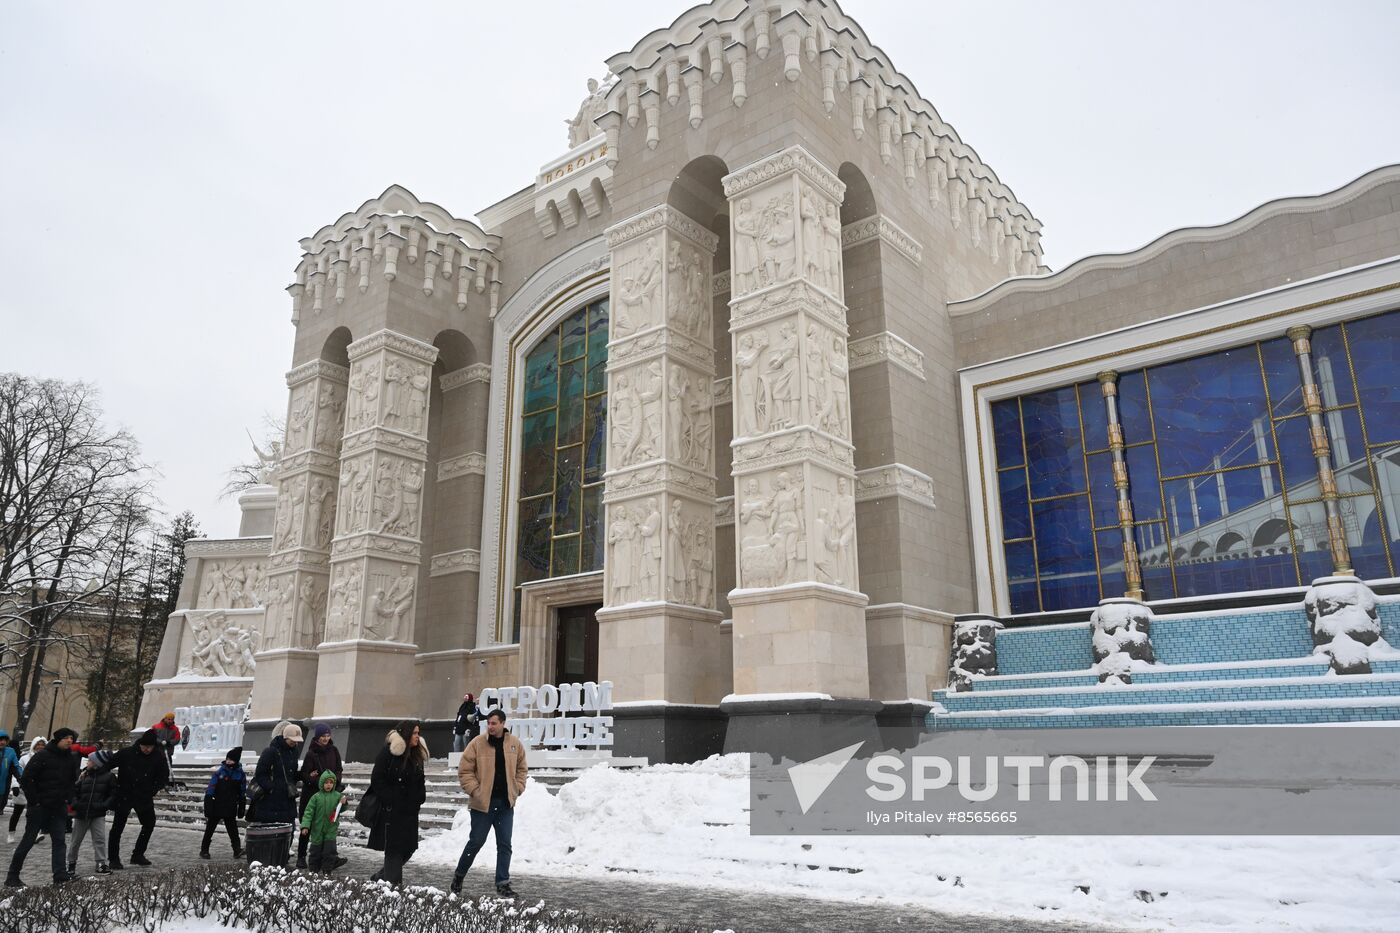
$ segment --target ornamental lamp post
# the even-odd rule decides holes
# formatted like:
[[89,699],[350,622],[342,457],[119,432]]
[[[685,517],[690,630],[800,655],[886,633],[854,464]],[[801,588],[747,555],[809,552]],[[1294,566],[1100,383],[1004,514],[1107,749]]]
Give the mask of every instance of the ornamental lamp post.
[[54,718],[58,701],[59,691],[63,684],[62,679],[56,679],[51,683],[54,690],[54,695],[47,735],[51,737],[53,733]]

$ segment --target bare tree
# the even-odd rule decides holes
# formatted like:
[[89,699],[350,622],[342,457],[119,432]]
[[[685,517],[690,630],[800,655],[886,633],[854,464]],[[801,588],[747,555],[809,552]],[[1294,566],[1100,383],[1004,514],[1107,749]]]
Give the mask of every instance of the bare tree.
[[38,700],[46,655],[57,647],[77,656],[90,650],[86,636],[60,625],[71,615],[91,613],[116,585],[108,565],[132,508],[148,496],[148,478],[135,441],[127,432],[106,427],[95,390],[86,384],[36,379],[10,373],[0,375],[0,674],[14,686],[19,717],[14,731],[22,737]]

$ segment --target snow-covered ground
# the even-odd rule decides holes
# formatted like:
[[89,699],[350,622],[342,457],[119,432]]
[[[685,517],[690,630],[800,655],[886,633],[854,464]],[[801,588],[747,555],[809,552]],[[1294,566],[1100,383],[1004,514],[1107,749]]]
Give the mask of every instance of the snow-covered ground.
[[[1400,923],[1400,840],[1388,837],[1030,837],[750,836],[748,829],[747,758],[735,754],[688,766],[654,766],[630,773],[594,767],[552,797],[543,786],[532,786],[519,801],[515,818],[513,867],[522,873],[601,877],[622,868],[662,882],[808,895],[816,897],[916,904],[951,913],[981,913],[1041,919],[1070,919],[1152,929],[1394,931]],[[451,830],[425,840],[416,858],[433,864],[454,865],[469,833],[465,808]],[[472,871],[490,871],[494,865],[494,841],[489,839]]]

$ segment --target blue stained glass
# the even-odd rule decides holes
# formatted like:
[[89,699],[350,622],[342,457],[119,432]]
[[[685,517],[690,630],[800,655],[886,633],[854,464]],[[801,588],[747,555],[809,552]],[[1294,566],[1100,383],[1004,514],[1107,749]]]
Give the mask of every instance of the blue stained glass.
[[605,470],[607,395],[588,398],[584,434],[585,465],[584,482],[602,481]]
[[545,496],[535,499],[521,501],[519,508],[519,520],[520,524],[518,558],[516,577],[518,584],[544,578],[549,575],[550,561],[550,532],[553,515],[552,497]]
[[1119,418],[1124,434],[1125,444],[1131,444],[1153,440],[1152,425],[1147,405],[1145,376],[1143,370],[1136,370],[1128,373],[1121,374],[1118,381],[1118,400]]
[[561,327],[561,339],[559,353],[560,361],[567,361],[579,358],[585,355],[587,335],[587,308],[583,308],[568,318]]
[[577,446],[558,449],[556,464],[554,534],[561,535],[574,533],[580,531],[582,448]]
[[1070,386],[1025,397],[1021,399],[1031,498],[1040,498],[1084,491],[1086,487],[1078,417],[1078,409],[1074,388]]
[[1293,351],[1291,342],[1286,337],[1260,343],[1260,348],[1274,416],[1278,418],[1304,411],[1300,377],[1297,359]]
[[1104,598],[1124,596],[1126,589],[1126,575],[1124,570],[1123,557],[1122,535],[1120,531],[1105,531],[1096,533],[1095,538],[1097,544],[1102,592]]
[[1030,537],[1032,533],[1030,524],[1029,501],[1027,494],[1025,473],[1024,469],[1016,468],[998,473],[1002,518],[1003,536],[1005,540]]
[[556,577],[578,573],[580,550],[580,539],[578,535],[573,535],[566,537],[553,539],[553,558],[551,570],[551,575]]
[[1355,523],[1361,530],[1361,540],[1351,542],[1351,554],[1353,565],[1359,575],[1365,578],[1383,578],[1392,576],[1386,557],[1382,530],[1386,515],[1378,508],[1374,496],[1343,500],[1343,504],[1351,503],[1356,510]]
[[1148,372],[1162,473],[1167,476],[1194,473],[1273,458],[1261,370],[1254,345],[1151,368]]
[[589,572],[603,569],[603,557],[605,549],[601,546],[603,541],[604,512],[601,501],[603,485],[584,487],[583,500],[583,527],[581,547],[581,572]]
[[[1355,402],[1355,392],[1352,383],[1340,324],[1313,331],[1311,339],[1313,369],[1314,377],[1318,384],[1323,405],[1328,408]],[[1400,328],[1400,320],[1396,320],[1391,326]]]
[[1117,492],[1114,485],[1112,467],[1112,454],[1106,452],[1088,455],[1089,489],[1092,502],[1093,520],[1096,527],[1106,527],[1117,526],[1119,521],[1117,510]]
[[558,443],[562,446],[582,442],[585,401],[583,392],[584,372],[584,361],[581,359],[562,364],[560,370],[559,434]]
[[[1323,417],[1328,429],[1333,464],[1337,474],[1342,494],[1371,489],[1370,471],[1365,466],[1366,455],[1359,413],[1353,408],[1324,413]],[[1399,371],[1396,379],[1400,379]]]
[[524,411],[528,413],[555,406],[557,399],[557,351],[558,331],[551,331],[529,354],[526,361],[524,384]]
[[553,479],[556,412],[552,409],[527,416],[523,419],[522,426],[520,497],[527,497],[550,492]]
[[1005,552],[1012,612],[1017,613],[1039,612],[1040,608],[1036,581],[1034,549],[1031,541],[1006,545]]
[[1092,605],[1099,600],[1097,572],[1087,496],[1077,496],[1063,499],[1034,503],[1032,507],[1036,533],[1036,550],[1039,567],[1041,601],[1045,611]]
[[1292,417],[1275,423],[1275,429],[1284,479],[1288,486],[1290,499],[1313,497],[1317,495],[1317,463],[1312,453],[1308,419],[1304,417]]
[[1130,496],[1133,506],[1135,521],[1143,522],[1163,519],[1160,489],[1158,480],[1155,444],[1128,448],[1125,453],[1130,485]]
[[1400,355],[1400,311],[1385,314],[1346,324],[1346,332],[1369,439],[1372,444],[1400,440]]
[[1024,457],[1020,424],[1020,415],[1018,402],[1015,398],[996,402],[991,404],[997,462],[998,468],[1024,464]]
[[1077,386],[1082,414],[1085,446],[1087,450],[1106,450],[1109,445],[1107,426],[1108,422],[1106,405],[1101,386],[1097,381],[1081,383]]
[[591,396],[603,392],[607,389],[606,376],[608,329],[607,303],[605,299],[590,306],[587,364],[588,368],[585,390]]

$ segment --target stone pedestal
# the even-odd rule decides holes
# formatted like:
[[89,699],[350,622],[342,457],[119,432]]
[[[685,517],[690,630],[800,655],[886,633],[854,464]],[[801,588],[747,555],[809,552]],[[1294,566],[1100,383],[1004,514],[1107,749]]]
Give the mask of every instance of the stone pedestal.
[[858,590],[853,459],[839,212],[845,185],[801,147],[792,147],[723,178],[731,213],[731,276],[730,329],[732,337],[733,460],[738,587],[728,597],[733,611],[733,681],[735,694],[811,692],[866,699],[870,694],[863,594]]
[[252,716],[262,720],[301,719],[310,716],[315,704],[317,680],[318,654],[313,650],[289,648],[283,647],[257,654],[257,671],[251,695]]
[[721,692],[719,613],[714,607],[715,496],[713,391],[714,365],[711,274],[718,237],[667,204],[608,229],[613,285],[610,298],[608,464],[605,494],[608,542],[603,608],[599,613],[599,673],[614,683],[615,696],[622,701],[717,703]]
[[275,515],[278,495],[276,485],[259,484],[245,489],[238,497],[241,514],[238,537],[242,538],[272,535],[275,523]]
[[316,691],[316,718],[363,716],[391,719],[404,718],[418,714],[415,692],[404,687],[413,683],[415,646],[380,642],[350,641],[321,646]]
[[884,706],[880,701],[846,698],[789,696],[767,700],[757,697],[725,700],[719,707],[728,718],[723,753],[750,752],[767,754],[777,761],[802,762],[857,743],[879,742],[880,733],[876,719]]

